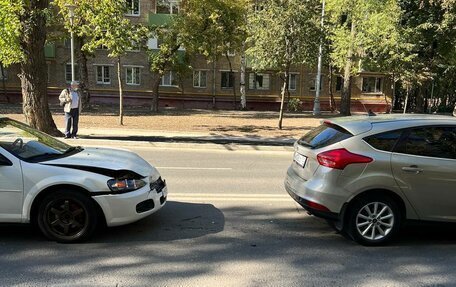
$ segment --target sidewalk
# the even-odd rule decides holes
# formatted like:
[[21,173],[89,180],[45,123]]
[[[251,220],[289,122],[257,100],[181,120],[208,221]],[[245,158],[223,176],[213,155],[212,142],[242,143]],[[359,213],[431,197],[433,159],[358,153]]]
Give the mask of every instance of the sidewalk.
[[[164,109],[157,113],[153,113],[146,107],[131,107],[125,110],[124,126],[118,124],[117,108],[110,106],[94,106],[91,110],[85,111],[80,115],[79,130],[78,136],[84,140],[100,140],[169,143],[203,143],[226,144],[232,143],[242,145],[291,146],[299,138],[311,129],[319,125],[322,118],[334,117],[336,115],[325,113],[320,117],[316,118],[310,112],[294,113],[285,113],[282,130],[277,129],[278,119],[278,112],[209,110],[186,110]],[[0,113],[4,115],[20,121],[25,121],[20,105],[1,105]],[[63,131],[63,113],[60,106],[51,106],[54,121],[59,129]]]
[[[256,145],[275,146],[292,146],[297,139],[292,137],[281,137],[277,138],[273,137],[243,136],[236,136],[216,135],[208,133],[196,132],[175,132],[153,131],[138,129],[133,129],[129,130],[125,129],[93,129],[81,128],[79,131],[79,138],[82,140],[102,140],[123,141],[146,142],[173,143],[190,143],[194,144],[201,143],[226,144]],[[63,132],[63,128],[59,130]]]

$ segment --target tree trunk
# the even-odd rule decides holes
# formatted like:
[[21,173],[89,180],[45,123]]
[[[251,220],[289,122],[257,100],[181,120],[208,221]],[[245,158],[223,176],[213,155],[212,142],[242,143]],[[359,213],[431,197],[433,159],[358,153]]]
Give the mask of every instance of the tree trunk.
[[162,75],[155,73],[153,79],[152,96],[152,100],[151,111],[156,112],[158,112],[159,108],[159,88],[161,80]]
[[423,86],[419,86],[418,91],[416,95],[416,105],[414,111],[417,113],[423,113],[424,111],[424,91]]
[[430,99],[428,102],[428,113],[431,114],[432,112],[434,98],[434,94],[435,82],[433,78],[432,83]]
[[38,0],[29,0],[24,6],[24,12],[21,16],[22,32],[20,43],[22,49],[26,60],[21,63],[21,69],[20,76],[23,100],[23,110],[27,123],[31,126],[39,130],[54,136],[61,136],[63,135],[57,128],[54,122],[48,106],[47,87],[47,67],[45,59],[44,49],[46,38],[46,15],[45,10],[49,5],[48,1]]
[[233,80],[233,85],[232,89],[233,93],[233,109],[236,110],[237,108],[237,99],[236,94],[235,79],[232,67],[232,64],[228,54],[226,51],[225,56],[229,64],[230,72],[230,78],[234,79]]
[[0,62],[0,73],[2,77],[2,87],[4,96],[7,103],[10,103],[10,101],[9,97],[7,93],[6,86],[5,72],[4,68],[3,63]]
[[240,68],[240,90],[241,100],[240,104],[241,110],[245,110],[246,108],[246,86],[245,82],[246,74],[246,61],[245,48],[245,44],[244,42],[242,49],[241,59]]
[[78,36],[77,40],[77,44],[78,46],[76,50],[77,54],[77,59],[79,68],[80,76],[80,87],[82,94],[82,104],[84,108],[90,108],[90,99],[89,80],[87,62],[87,57],[86,53],[82,50],[82,48],[84,44],[84,38]]
[[391,78],[392,80],[392,94],[391,105],[388,113],[392,113],[393,111],[394,106],[395,104],[396,96],[395,92],[396,94],[396,81],[394,73]]
[[118,57],[117,66],[117,70],[119,89],[119,125],[123,125],[123,91],[122,86],[121,67],[121,61],[120,57]]
[[289,68],[287,68],[287,69],[284,73],[284,81],[281,93],[281,103],[279,117],[278,127],[281,131],[282,128],[282,125],[284,109],[285,96],[288,92],[289,74]]
[[403,112],[405,115],[407,108],[408,102],[410,89],[407,85],[406,92],[406,96],[404,106]]
[[328,86],[329,84],[329,96],[330,94],[329,102],[330,110],[332,113],[336,111],[336,105],[333,92],[333,69],[331,65],[329,65],[329,81]]
[[351,27],[350,42],[350,46],[347,55],[346,62],[344,70],[344,82],[342,91],[340,107],[340,111],[341,115],[346,116],[350,116],[351,114],[350,108],[351,104],[351,71],[353,64],[353,55],[354,51],[353,43],[356,35],[355,22],[356,21],[352,21]]
[[216,60],[218,59],[214,58],[216,59],[212,59],[213,69],[212,86],[213,106],[213,109],[217,108],[216,107]]

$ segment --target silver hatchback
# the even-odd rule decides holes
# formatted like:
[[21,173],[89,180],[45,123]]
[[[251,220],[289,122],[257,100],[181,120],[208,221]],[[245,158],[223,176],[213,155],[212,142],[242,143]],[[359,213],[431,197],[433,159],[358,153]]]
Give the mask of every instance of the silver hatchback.
[[349,235],[354,240],[364,245],[379,245],[387,243],[396,235],[404,221],[408,219],[416,220],[456,222],[456,119],[452,117],[423,115],[381,115],[383,116],[338,118],[324,121],[322,125],[312,130],[295,143],[294,161],[288,169],[285,186],[290,196],[312,214],[327,219],[339,231]]

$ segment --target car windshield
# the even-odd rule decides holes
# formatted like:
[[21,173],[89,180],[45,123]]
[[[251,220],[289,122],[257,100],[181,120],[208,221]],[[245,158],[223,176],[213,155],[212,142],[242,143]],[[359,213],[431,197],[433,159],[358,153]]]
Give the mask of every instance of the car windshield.
[[0,147],[1,147],[17,157],[27,161],[42,161],[64,156],[68,155],[81,150],[80,148],[68,145],[48,135],[30,127],[17,121],[6,118],[2,118],[0,121]]

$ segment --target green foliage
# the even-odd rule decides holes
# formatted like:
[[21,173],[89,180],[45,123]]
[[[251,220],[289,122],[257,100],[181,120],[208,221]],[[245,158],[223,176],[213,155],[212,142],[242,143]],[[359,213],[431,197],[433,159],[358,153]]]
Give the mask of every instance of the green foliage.
[[254,69],[259,70],[272,69],[276,69],[283,72],[293,64],[307,64],[311,65],[315,63],[318,52],[318,45],[320,42],[320,29],[319,25],[320,13],[320,5],[319,1],[313,0],[306,1],[298,0],[274,0],[272,1],[264,1],[262,10],[251,12],[248,18],[248,43],[249,47],[246,52]]
[[73,0],[55,0],[55,4],[59,7],[60,12],[65,28],[69,30],[71,29],[80,37],[86,38],[87,40],[82,49],[92,54],[99,46],[105,46],[109,51],[109,57],[117,58],[136,45],[144,45],[146,37],[148,33],[148,29],[142,25],[138,24],[133,24],[125,17],[126,9],[126,5],[125,0],[79,0],[76,4],[74,26],[70,26],[69,13],[66,4],[73,4]]
[[288,102],[287,108],[288,106],[288,111],[293,112],[298,112],[302,111],[302,107],[303,103],[299,98],[291,98]]
[[21,62],[24,58],[23,52],[21,50],[19,42],[20,42],[21,28],[20,16],[23,12],[22,1],[12,0],[0,0],[0,23],[2,23],[0,26],[0,61],[3,65],[7,66],[16,63]]
[[178,52],[182,41],[180,36],[179,29],[182,20],[180,15],[174,15],[173,18],[167,26],[155,26],[151,28],[151,35],[152,37],[160,40],[160,45],[158,49],[148,51],[150,67],[150,70],[156,74],[163,75],[167,70],[176,68],[185,62]]
[[353,51],[351,73],[353,76],[363,70],[386,72],[392,69],[400,68],[402,63],[410,63],[413,59],[413,55],[409,54],[412,46],[404,41],[403,35],[406,31],[400,29],[401,10],[396,0],[327,0],[328,27],[328,31],[330,42],[330,54],[332,65],[341,70],[345,68],[350,48]]
[[247,9],[247,0],[187,0],[182,2],[182,20],[180,23],[180,33],[183,44],[190,53],[199,53],[211,59],[215,59],[226,54],[230,51],[240,51],[243,42],[246,36],[246,27],[245,25]]

